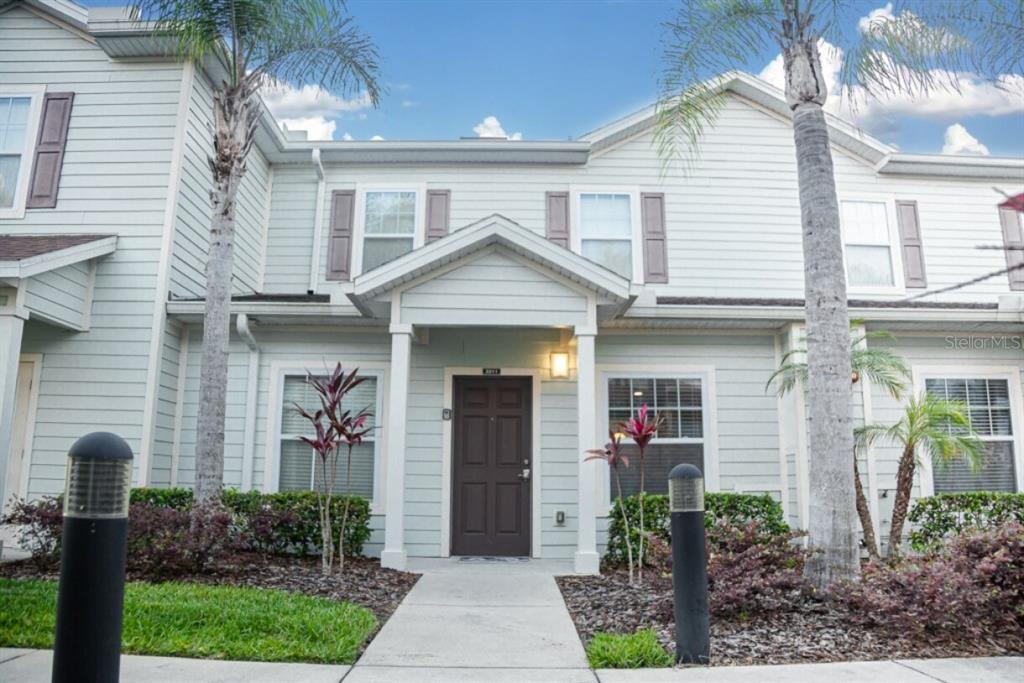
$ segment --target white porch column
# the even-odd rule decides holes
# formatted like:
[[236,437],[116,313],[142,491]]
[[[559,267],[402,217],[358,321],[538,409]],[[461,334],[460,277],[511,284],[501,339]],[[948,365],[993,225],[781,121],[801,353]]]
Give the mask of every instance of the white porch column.
[[24,323],[24,318],[15,314],[0,314],[0,497],[0,508],[17,489],[18,482],[5,482],[11,455],[12,434],[16,397],[16,389]]
[[574,562],[576,574],[597,574],[599,570],[599,559],[596,546],[596,517],[595,494],[597,468],[595,462],[584,462],[583,451],[588,448],[596,432],[595,353],[595,342],[596,328],[576,328],[577,346],[577,358],[578,464],[578,539]]
[[407,555],[404,545],[404,481],[406,446],[408,392],[410,368],[412,325],[392,323],[390,329],[392,340],[388,410],[386,418],[387,430],[387,466],[385,512],[385,544],[381,557],[382,566],[394,569],[405,570]]

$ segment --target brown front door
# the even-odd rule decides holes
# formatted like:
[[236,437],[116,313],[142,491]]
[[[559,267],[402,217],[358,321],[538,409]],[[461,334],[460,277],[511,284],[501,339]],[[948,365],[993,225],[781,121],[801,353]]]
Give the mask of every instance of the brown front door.
[[531,447],[531,381],[530,377],[454,377],[452,553],[456,555],[525,556],[530,555]]

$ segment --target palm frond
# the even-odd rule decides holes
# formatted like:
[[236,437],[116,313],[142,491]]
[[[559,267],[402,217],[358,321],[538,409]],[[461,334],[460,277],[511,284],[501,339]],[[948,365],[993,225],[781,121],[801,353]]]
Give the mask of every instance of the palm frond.
[[378,51],[372,40],[356,26],[353,18],[345,13],[344,3],[315,0],[279,0],[274,3],[273,29],[262,36],[254,51],[250,77],[256,82],[268,77],[280,81],[292,83],[315,82],[327,89],[347,93],[362,91],[375,107],[379,102],[383,91],[378,79],[380,69]]
[[791,362],[788,363],[783,363],[767,380],[765,389],[766,391],[774,385],[777,395],[781,397],[793,390],[798,382],[806,382],[808,374],[807,363]]
[[843,82],[848,85],[859,84],[868,97],[884,98],[898,93],[924,95],[937,90],[960,91],[964,74],[1008,86],[1007,75],[1020,73],[1024,64],[1024,30],[1021,0],[960,0],[952,2],[909,3],[905,1],[896,3],[892,19],[874,21],[848,49],[842,73]]
[[894,398],[899,399],[906,387],[906,381],[910,376],[910,369],[902,357],[888,349],[882,348],[869,348],[861,346],[855,346],[851,351],[851,365],[854,372],[866,377],[874,384],[883,388]]
[[705,80],[729,71],[764,52],[773,36],[778,35],[780,4],[775,0],[693,0],[683,3],[675,19],[664,24],[670,36],[665,41],[664,57],[667,65],[662,75],[654,140],[664,165],[680,158],[686,166],[691,166],[699,150],[699,143],[707,126],[716,119],[726,100],[726,94],[719,86],[721,82]]

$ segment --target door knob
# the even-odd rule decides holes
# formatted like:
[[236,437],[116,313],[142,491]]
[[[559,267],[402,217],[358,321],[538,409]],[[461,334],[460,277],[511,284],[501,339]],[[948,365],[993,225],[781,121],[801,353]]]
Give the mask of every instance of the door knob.
[[531,470],[528,468],[524,468],[518,475],[519,478],[525,481],[529,481]]

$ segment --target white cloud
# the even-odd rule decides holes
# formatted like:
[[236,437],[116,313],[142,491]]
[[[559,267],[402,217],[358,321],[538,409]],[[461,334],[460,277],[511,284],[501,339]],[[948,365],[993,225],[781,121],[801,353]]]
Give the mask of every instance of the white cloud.
[[375,135],[369,139],[372,141],[384,141],[382,140],[386,139],[379,135]]
[[868,16],[860,18],[858,22],[858,28],[861,33],[866,34],[871,32],[873,28],[883,23],[894,20],[893,7],[891,2],[882,7],[875,9],[869,12]]
[[944,135],[944,144],[942,150],[943,154],[986,156],[990,154],[989,149],[976,138],[968,132],[963,125],[956,123],[947,128]]
[[277,120],[282,127],[292,131],[299,130],[307,131],[308,139],[313,140],[332,140],[336,127],[336,122],[327,120],[322,116],[314,116],[310,117],[286,118]]
[[333,94],[318,85],[308,84],[298,87],[279,82],[271,82],[264,87],[261,94],[268,108],[280,124],[287,122],[290,130],[302,129],[309,131],[309,139],[332,139],[337,124],[329,120],[351,112],[358,112],[372,106],[372,100],[366,91],[351,99],[346,99]]
[[350,133],[346,132],[342,135],[341,140],[344,141],[353,141],[353,137]]
[[494,116],[486,116],[480,123],[473,127],[473,131],[481,138],[506,138],[517,141],[522,139],[522,133],[518,132],[508,135],[503,128],[499,120]]
[[419,103],[409,100],[403,100],[401,103],[401,107],[406,108],[410,108],[415,106]]
[[[861,86],[840,88],[840,77],[844,56],[841,49],[823,40],[819,40],[823,76],[829,93],[826,110],[856,124],[862,128],[877,135],[891,134],[898,129],[898,118],[908,116],[938,120],[969,117],[977,115],[998,116],[1024,113],[1024,75],[1004,74],[994,84],[967,73],[935,72],[936,81],[947,82],[953,77],[955,88],[937,89],[927,95],[912,95],[902,92],[874,97],[868,97]],[[781,53],[760,71],[759,77],[782,89],[786,86]],[[883,13],[889,10],[883,8],[873,12],[867,20],[876,12]]]

